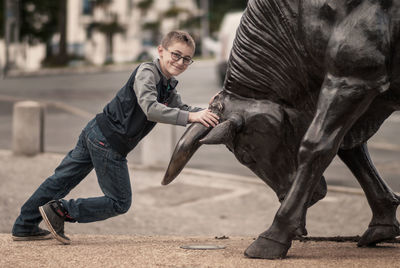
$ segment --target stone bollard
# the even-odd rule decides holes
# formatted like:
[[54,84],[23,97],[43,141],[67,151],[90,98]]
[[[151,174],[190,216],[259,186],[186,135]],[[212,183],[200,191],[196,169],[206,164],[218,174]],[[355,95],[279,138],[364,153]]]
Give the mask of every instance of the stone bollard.
[[167,124],[163,124],[159,123],[143,140],[141,146],[141,161],[143,165],[148,166],[167,166],[169,162],[170,158],[175,147],[176,139],[176,126]]
[[31,156],[40,153],[44,151],[44,107],[39,103],[32,101],[22,101],[14,104],[13,111],[13,120],[12,143],[12,150],[14,154]]

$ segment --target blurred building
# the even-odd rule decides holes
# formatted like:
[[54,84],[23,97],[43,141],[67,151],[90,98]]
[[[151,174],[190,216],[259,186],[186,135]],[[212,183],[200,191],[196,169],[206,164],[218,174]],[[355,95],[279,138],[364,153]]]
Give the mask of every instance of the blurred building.
[[7,69],[17,68],[25,70],[34,70],[40,68],[41,62],[45,55],[46,50],[45,45],[39,44],[29,45],[28,42],[21,42],[19,35],[20,19],[20,15],[19,11],[20,5],[20,1],[12,0],[4,0],[2,4],[6,8],[4,18],[4,39],[0,39],[0,63],[1,75],[4,75]]
[[[180,28],[192,32],[200,29],[188,29],[185,23],[189,20],[200,16],[200,11],[195,0],[67,0],[67,46],[68,54],[77,60],[70,64],[86,62],[97,65],[108,63],[115,63],[130,62],[138,60],[149,60],[157,55],[156,47],[162,36],[170,30]],[[11,42],[8,47],[9,62],[16,68],[27,71],[39,69],[42,61],[46,55],[46,46],[42,44],[30,45],[24,42]],[[6,48],[4,40],[0,40],[0,69],[5,65]],[[53,39],[53,52],[58,53],[59,37],[57,34]]]
[[180,27],[181,22],[198,15],[200,11],[197,6],[195,0],[121,0],[99,1],[87,0],[68,0],[67,23],[67,31],[68,53],[82,58],[94,64],[98,65],[113,61],[117,63],[134,61],[140,58],[145,59],[154,56],[156,46],[161,36],[172,29]]

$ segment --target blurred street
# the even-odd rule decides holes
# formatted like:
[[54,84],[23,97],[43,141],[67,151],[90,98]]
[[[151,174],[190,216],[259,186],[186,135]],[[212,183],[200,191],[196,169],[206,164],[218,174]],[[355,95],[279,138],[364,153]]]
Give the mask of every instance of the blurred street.
[[[0,149],[11,149],[12,109],[14,101],[29,99],[51,103],[46,112],[45,133],[45,152],[65,153],[73,148],[81,130],[92,116],[101,111],[104,105],[113,98],[116,92],[124,85],[135,65],[125,65],[108,71],[92,72],[73,72],[61,74],[53,74],[39,73],[35,75],[19,77],[15,76],[0,81]],[[378,170],[382,176],[395,191],[400,192],[400,169],[398,164],[400,153],[400,140],[398,136],[400,132],[400,114],[396,113],[389,118],[382,127],[380,131],[369,143],[370,152]],[[187,104],[206,107],[210,97],[220,90],[217,80],[215,62],[211,60],[203,61],[199,60],[178,78],[179,82],[178,90]],[[246,167],[242,166],[223,145],[209,146],[201,147],[188,164],[187,167],[247,176],[254,176]],[[359,187],[357,181],[340,161],[335,159],[325,174],[328,184],[342,186]],[[129,163],[140,164],[140,145],[128,157]],[[181,128],[178,139],[185,129]]]

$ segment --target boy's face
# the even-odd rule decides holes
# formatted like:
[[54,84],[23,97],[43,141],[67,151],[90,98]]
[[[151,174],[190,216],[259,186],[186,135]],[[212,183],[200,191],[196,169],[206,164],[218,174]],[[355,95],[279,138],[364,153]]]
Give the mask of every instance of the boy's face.
[[[167,49],[160,45],[158,48],[161,69],[164,75],[168,78],[179,75],[187,69],[189,65],[187,61],[193,57],[194,51],[191,47],[181,42],[173,42]],[[178,60],[175,59],[180,57],[180,59]]]

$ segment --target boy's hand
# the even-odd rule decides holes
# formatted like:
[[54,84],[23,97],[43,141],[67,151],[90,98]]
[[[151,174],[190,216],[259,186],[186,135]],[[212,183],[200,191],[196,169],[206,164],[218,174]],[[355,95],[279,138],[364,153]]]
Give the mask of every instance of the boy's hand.
[[206,109],[198,112],[189,112],[189,116],[188,120],[190,123],[199,122],[203,124],[204,126],[209,127],[211,126],[214,127],[219,123],[219,117],[215,114],[210,111],[211,110]]

